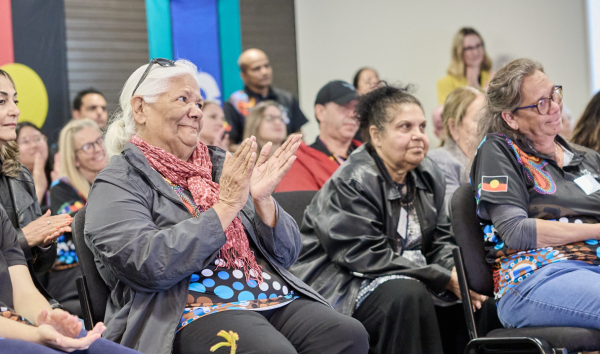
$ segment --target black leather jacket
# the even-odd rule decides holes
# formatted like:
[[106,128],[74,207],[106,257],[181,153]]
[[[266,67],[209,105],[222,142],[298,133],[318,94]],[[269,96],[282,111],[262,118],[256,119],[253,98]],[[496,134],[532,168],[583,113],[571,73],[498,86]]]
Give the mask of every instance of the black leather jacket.
[[364,145],[355,151],[335,173],[317,194],[305,212],[301,229],[303,244],[303,249],[296,263],[289,270],[317,291],[339,312],[349,315],[353,312],[358,291],[363,280],[393,274],[409,276],[418,279],[437,295],[444,293],[454,265],[451,252],[455,245],[448,216],[444,206],[445,180],[443,174],[429,158],[425,158],[417,168],[410,172],[415,183],[415,205],[422,233],[422,251],[429,265],[422,267],[401,256],[397,250],[402,250],[397,231],[401,205],[401,196],[380,158],[371,148]]
[[26,226],[31,222],[37,219],[42,215],[39,203],[38,203],[33,179],[27,168],[22,167],[18,177],[14,178],[1,175],[2,180],[0,184],[1,193],[9,197],[13,205],[4,205],[6,211],[17,232],[19,243],[29,264],[33,266],[33,271],[38,275],[44,274],[50,270],[56,260],[57,250],[56,243],[53,243],[49,249],[42,249],[36,246],[30,248],[24,235],[22,228]]

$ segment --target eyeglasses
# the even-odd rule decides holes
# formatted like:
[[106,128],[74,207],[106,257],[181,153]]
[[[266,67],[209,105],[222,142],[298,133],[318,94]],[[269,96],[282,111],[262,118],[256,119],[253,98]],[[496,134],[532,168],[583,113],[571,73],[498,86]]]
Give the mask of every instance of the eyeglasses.
[[550,97],[540,99],[536,104],[517,108],[513,110],[513,112],[517,111],[517,110],[536,107],[540,115],[545,115],[549,112],[551,105],[551,100],[558,104],[562,103],[563,91],[561,85],[556,85],[553,92]]
[[472,51],[476,51],[481,49],[485,46],[484,45],[483,43],[480,43],[474,46],[464,47],[463,49],[463,53],[466,52]]
[[285,122],[284,117],[280,115],[265,115],[264,118],[265,121],[269,122],[278,121]]
[[175,62],[171,60],[163,58],[155,58],[150,61],[150,62],[133,91],[132,96],[133,97],[136,91],[148,75],[150,70],[154,64],[157,64],[163,67],[173,67],[175,66]]
[[83,145],[80,149],[76,149],[75,152],[82,151],[87,154],[92,154],[95,150],[95,145],[97,145],[101,148],[103,148],[104,144],[104,142],[103,137],[99,137],[98,139],[93,142],[88,143]]
[[19,146],[24,146],[22,147],[28,146],[42,142],[46,142],[47,140],[46,136],[39,134],[29,138],[24,138],[19,142],[18,143]]

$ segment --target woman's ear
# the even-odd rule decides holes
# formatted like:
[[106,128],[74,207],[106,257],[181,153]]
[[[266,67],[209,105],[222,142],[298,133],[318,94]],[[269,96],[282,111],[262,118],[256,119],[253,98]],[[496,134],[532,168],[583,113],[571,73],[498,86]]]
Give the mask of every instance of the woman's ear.
[[455,142],[458,142],[460,140],[460,136],[458,132],[458,130],[455,124],[455,122],[456,122],[454,118],[450,118],[449,120],[448,118],[448,126],[449,132],[452,138]]
[[140,125],[144,125],[146,121],[147,117],[146,118],[145,110],[147,109],[146,104],[142,97],[140,96],[135,96],[131,99],[131,103],[133,114],[134,119],[136,123]]
[[376,147],[380,148],[381,146],[381,139],[379,131],[375,125],[371,125],[369,128],[369,132],[370,138],[371,141],[373,146]]
[[514,130],[518,130],[519,126],[519,125],[513,113],[507,111],[503,111],[501,114],[504,120],[509,126],[511,128]]

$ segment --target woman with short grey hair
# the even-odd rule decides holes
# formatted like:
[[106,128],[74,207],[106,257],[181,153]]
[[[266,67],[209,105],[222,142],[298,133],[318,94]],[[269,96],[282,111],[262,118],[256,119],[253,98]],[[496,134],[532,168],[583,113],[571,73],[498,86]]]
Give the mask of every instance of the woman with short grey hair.
[[492,264],[499,318],[505,327],[556,326],[570,326],[600,329],[600,301],[597,295],[600,290],[600,249],[598,241],[600,237],[600,155],[592,150],[568,142],[559,135],[562,128],[562,86],[554,84],[544,72],[540,63],[530,59],[518,59],[506,65],[496,73],[488,88],[486,110],[479,124],[480,144],[471,169],[470,181],[477,203],[477,216],[484,228],[487,259]]
[[162,353],[209,353],[222,346],[236,348],[236,353],[367,353],[367,332],[359,322],[335,312],[321,296],[286,270],[296,259],[302,246],[297,224],[271,197],[273,190],[294,162],[301,136],[293,135],[269,157],[272,146],[269,142],[258,153],[255,136],[245,139],[233,156],[214,146],[208,147],[199,140],[203,122],[203,102],[200,92],[196,66],[184,60],[153,59],[150,63],[137,69],[126,82],[120,97],[121,110],[107,130],[106,147],[112,161],[97,177],[90,193],[85,228],[86,241],[95,256],[99,272],[112,292],[107,305],[105,337],[143,352]]

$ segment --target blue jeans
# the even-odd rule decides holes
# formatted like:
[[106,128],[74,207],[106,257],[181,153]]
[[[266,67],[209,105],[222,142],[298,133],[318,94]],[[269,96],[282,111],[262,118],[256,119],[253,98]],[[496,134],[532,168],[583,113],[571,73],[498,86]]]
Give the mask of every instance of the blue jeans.
[[581,261],[562,261],[544,267],[508,291],[498,302],[498,316],[503,325],[507,328],[516,328],[540,326],[564,327],[577,327],[592,328],[600,330],[600,266],[591,265]]

